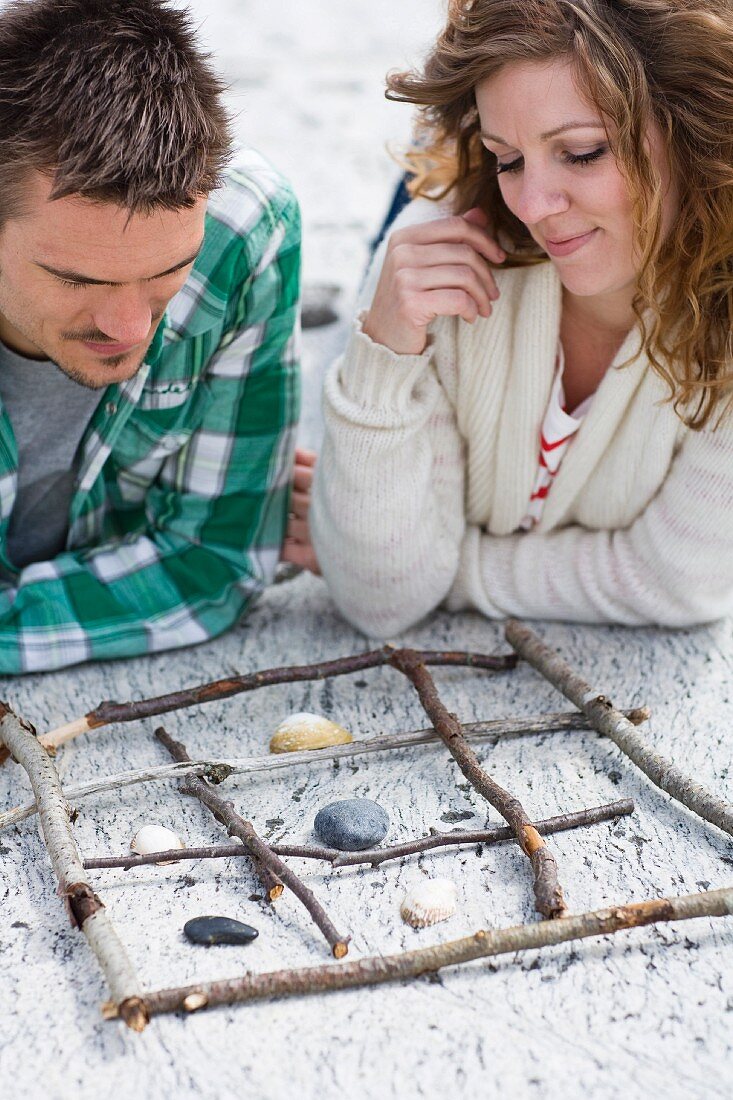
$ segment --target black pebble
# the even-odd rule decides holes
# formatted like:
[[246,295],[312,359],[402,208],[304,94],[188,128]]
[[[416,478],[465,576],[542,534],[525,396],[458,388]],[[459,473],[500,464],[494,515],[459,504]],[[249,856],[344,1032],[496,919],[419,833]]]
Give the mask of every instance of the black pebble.
[[255,928],[232,918],[217,916],[201,916],[187,921],[183,930],[190,942],[207,946],[219,944],[246,944],[252,942],[259,934]]

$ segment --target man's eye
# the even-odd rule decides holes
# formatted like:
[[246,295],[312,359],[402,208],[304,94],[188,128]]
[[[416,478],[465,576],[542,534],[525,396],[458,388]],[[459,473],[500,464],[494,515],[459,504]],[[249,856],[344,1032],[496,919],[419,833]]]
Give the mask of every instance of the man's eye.
[[515,172],[521,169],[523,165],[523,158],[521,156],[512,161],[504,163],[500,162],[497,162],[496,171],[497,175],[507,172]]
[[88,285],[82,282],[64,279],[60,280],[62,286],[78,289]]

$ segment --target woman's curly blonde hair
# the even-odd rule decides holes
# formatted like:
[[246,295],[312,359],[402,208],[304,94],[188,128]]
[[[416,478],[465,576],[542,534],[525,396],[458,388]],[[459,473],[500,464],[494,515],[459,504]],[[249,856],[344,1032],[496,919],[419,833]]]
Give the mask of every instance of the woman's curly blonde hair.
[[[544,259],[525,226],[512,215],[501,198],[496,172],[496,158],[481,145],[474,88],[509,62],[569,59],[579,86],[611,124],[613,152],[630,188],[640,261],[634,309],[651,365],[670,388],[674,408],[689,427],[699,429],[731,401],[733,375],[733,0],[449,0],[447,23],[421,71],[389,74],[387,97],[419,105],[422,144],[410,150],[407,160],[413,174],[412,193],[438,199],[450,195],[458,212],[478,205],[486,212],[515,265]],[[648,136],[653,122],[661,133],[679,196],[679,214],[665,239],[661,233],[662,184],[650,155]]]

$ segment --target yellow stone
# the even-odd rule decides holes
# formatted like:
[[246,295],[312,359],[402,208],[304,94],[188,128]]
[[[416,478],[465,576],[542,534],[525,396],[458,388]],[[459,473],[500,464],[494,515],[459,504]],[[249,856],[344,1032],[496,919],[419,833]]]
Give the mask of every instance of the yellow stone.
[[323,716],[306,712],[299,712],[291,715],[278,725],[271,739],[269,748],[271,753],[282,753],[318,749],[330,746],[353,742],[353,737],[347,730]]

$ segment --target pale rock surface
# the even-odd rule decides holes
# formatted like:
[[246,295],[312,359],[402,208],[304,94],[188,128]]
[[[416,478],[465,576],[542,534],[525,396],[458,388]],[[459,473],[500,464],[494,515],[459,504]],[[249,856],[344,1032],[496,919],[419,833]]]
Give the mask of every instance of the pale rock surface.
[[[196,1096],[202,1100],[309,1098],[507,1097],[546,1100],[614,1100],[618,1097],[725,1098],[733,1087],[733,918],[654,927],[467,966],[428,980],[156,1019],[141,1037],[99,1017],[106,990],[84,938],[69,928],[34,821],[2,834],[0,1067],[15,1096],[166,1100]],[[439,22],[436,0],[282,0],[197,0],[194,8],[231,84],[239,131],[292,177],[303,203],[307,281],[342,284],[345,303],[358,284],[367,239],[375,232],[395,170],[384,150],[385,140],[407,137],[410,110],[382,101],[382,73],[417,57]],[[726,885],[733,879],[733,841],[685,812],[645,781],[612,745],[589,731],[518,738],[478,752],[487,767],[539,817],[629,795],[638,805],[633,818],[551,838],[571,911]],[[291,895],[270,906],[249,897],[262,891],[243,861],[208,862],[91,874],[146,985],[153,988],[256,971],[330,962],[324,942]],[[733,801],[733,640],[730,621],[702,629],[673,632],[546,625],[540,631],[587,679],[623,706],[649,703],[653,712],[648,739],[721,796]],[[359,652],[370,644],[336,615],[321,581],[306,576],[271,590],[241,627],[202,648],[0,682],[0,694],[43,731],[84,712],[103,699],[136,699],[233,673]],[[476,930],[534,920],[526,862],[514,848],[434,852],[404,863],[327,872],[320,864],[293,861],[338,925],[354,933],[349,958],[421,947]],[[426,833],[429,828],[480,827],[498,816],[469,788],[443,749],[432,746],[229,782],[223,787],[263,836],[306,843],[317,808],[338,798],[372,797],[391,813],[391,843]],[[296,710],[324,712],[361,737],[426,725],[418,700],[396,672],[384,669],[328,682],[277,687],[165,716],[165,726],[195,754],[263,754],[276,721]],[[160,782],[80,802],[76,832],[83,853],[124,853],[134,832],[150,820],[165,821],[190,845],[223,842],[223,831],[200,805]],[[456,670],[436,673],[447,704],[464,721],[566,708],[562,699],[527,666],[511,674],[492,675]],[[65,783],[166,761],[150,721],[112,727],[80,739],[57,757]],[[420,871],[457,882],[459,910],[447,926],[415,931],[399,920],[399,901]],[[405,644],[501,651],[501,627],[477,616],[438,614],[408,633]],[[261,935],[249,948],[193,949],[180,932],[188,917],[219,911],[256,925]],[[305,342],[306,404],[302,441],[318,443],[317,387],[324,365],[346,330],[342,325],[309,333]],[[17,766],[0,770],[0,807],[27,800],[28,785]]]

